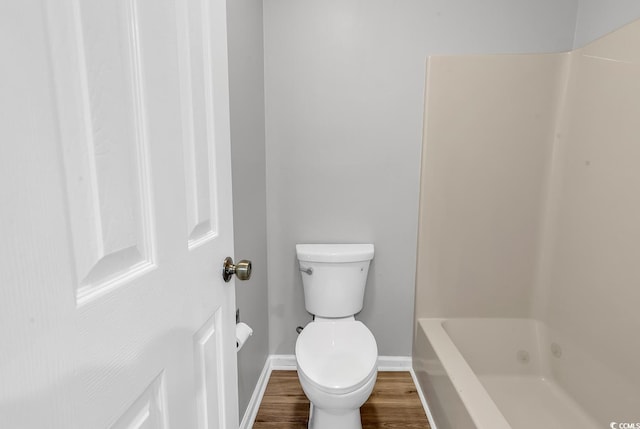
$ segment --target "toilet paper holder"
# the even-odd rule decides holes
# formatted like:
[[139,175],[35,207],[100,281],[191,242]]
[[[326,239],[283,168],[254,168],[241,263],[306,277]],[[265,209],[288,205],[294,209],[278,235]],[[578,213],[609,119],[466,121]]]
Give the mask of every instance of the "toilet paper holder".
[[253,329],[243,322],[241,322],[236,324],[236,352],[243,348],[244,345],[249,338],[249,337],[253,335]]

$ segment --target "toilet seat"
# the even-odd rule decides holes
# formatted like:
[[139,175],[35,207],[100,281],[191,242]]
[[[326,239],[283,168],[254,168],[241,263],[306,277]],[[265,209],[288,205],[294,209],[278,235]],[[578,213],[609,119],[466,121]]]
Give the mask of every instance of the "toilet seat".
[[307,380],[321,390],[333,394],[344,394],[355,390],[366,384],[377,369],[377,346],[374,336],[364,324],[356,320],[333,322],[310,322],[299,335],[296,344],[295,351],[298,370]]

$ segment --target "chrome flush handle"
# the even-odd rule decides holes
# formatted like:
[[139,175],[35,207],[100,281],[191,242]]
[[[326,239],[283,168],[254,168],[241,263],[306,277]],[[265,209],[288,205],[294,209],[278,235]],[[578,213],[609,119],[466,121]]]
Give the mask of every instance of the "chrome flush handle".
[[300,271],[307,274],[308,275],[312,275],[313,273],[313,269],[310,267],[304,267],[300,266]]

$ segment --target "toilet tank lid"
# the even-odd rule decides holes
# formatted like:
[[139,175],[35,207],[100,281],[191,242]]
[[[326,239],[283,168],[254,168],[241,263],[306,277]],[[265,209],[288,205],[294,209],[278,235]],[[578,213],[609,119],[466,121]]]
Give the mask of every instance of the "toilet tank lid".
[[367,261],[372,259],[374,255],[374,244],[296,244],[297,257],[299,261],[314,262],[350,262]]

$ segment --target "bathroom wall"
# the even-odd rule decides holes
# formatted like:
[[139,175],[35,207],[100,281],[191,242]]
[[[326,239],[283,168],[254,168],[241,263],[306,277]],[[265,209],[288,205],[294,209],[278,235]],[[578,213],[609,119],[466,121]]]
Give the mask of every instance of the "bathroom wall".
[[421,197],[415,317],[528,317],[532,304],[532,290],[535,283],[546,186],[553,146],[555,120],[566,75],[568,54],[502,55],[431,57],[428,64]]
[[241,311],[241,319],[253,328],[254,334],[238,354],[238,383],[240,420],[243,415],[268,355],[267,259],[266,250],[266,198],[265,175],[263,51],[262,12],[262,0],[236,0],[228,2],[228,28],[232,166],[235,252],[234,259],[251,259],[253,268],[252,279],[242,282],[236,280],[236,292],[237,306]]
[[312,2],[293,0],[271,0],[264,3],[267,219],[269,266],[269,340],[271,353],[294,353],[295,327],[311,320],[304,308],[301,282],[293,248],[299,242],[374,242],[377,251],[369,277],[364,310],[358,317],[370,327],[378,340],[380,355],[409,355],[411,351],[420,160],[422,130],[425,57],[433,54],[549,52],[571,49],[578,0],[525,2],[494,0],[488,2],[429,0],[331,0]]
[[552,369],[559,382],[604,425],[612,421],[640,421],[640,369],[638,365],[640,321],[640,171],[640,50],[640,20],[574,52],[564,114],[558,132],[558,146],[549,207],[550,219],[546,237],[543,270],[536,294],[535,316],[548,324],[554,341],[563,348],[562,358],[552,360]]

